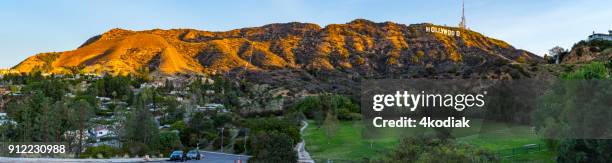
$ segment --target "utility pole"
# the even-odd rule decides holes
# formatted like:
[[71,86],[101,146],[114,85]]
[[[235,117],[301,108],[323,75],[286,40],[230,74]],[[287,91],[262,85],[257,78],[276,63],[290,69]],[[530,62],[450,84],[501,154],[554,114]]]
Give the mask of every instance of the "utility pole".
[[249,129],[247,127],[245,130],[244,145],[244,151],[246,155],[247,153],[247,148],[246,147],[247,141],[248,135],[247,137]]
[[221,130],[221,152],[224,152],[223,135],[224,137],[224,127],[222,127]]

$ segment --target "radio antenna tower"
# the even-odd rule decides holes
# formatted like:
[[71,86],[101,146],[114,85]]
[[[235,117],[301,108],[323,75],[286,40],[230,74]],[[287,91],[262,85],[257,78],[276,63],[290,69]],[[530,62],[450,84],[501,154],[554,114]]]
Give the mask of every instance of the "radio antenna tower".
[[462,11],[461,22],[459,23],[459,27],[463,29],[466,29],[466,25],[465,10],[465,0],[462,0]]

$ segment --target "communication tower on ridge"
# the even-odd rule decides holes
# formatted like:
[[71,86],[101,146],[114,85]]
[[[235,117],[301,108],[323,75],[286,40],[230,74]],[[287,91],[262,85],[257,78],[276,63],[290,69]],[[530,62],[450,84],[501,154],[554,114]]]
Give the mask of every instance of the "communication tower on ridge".
[[462,11],[461,22],[459,23],[459,27],[463,29],[466,29],[466,25],[465,10],[465,0],[462,0]]

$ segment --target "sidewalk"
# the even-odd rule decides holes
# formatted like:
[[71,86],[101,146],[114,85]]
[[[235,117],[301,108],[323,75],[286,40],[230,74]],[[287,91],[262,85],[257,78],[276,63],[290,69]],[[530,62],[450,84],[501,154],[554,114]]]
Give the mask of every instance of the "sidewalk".
[[0,157],[0,163],[37,163],[42,162],[40,163],[53,162],[91,162],[89,163],[106,162],[116,163],[127,162],[159,162],[169,160],[166,158],[152,158],[148,160],[150,161],[145,161],[144,158],[129,158],[121,159],[123,158],[115,159],[73,159],[51,158],[20,158],[4,157]]

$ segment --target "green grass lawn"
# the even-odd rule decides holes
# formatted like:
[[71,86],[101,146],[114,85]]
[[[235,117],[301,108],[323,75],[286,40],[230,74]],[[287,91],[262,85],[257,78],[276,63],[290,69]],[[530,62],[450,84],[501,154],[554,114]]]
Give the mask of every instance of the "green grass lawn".
[[306,130],[305,130],[303,135],[306,141],[306,148],[315,159],[353,160],[360,160],[365,157],[378,156],[378,155],[394,148],[399,142],[399,138],[392,133],[388,133],[388,136],[380,136],[384,138],[374,139],[372,145],[372,147],[369,140],[362,139],[361,134],[363,127],[360,121],[341,121],[334,137],[330,139],[326,137],[324,128],[317,128],[313,121],[309,121],[310,124]]
[[[341,121],[334,137],[328,139],[325,134],[325,129],[316,127],[312,120],[303,135],[306,141],[306,148],[315,159],[354,160],[361,160],[364,158],[375,158],[380,157],[389,151],[395,148],[398,143],[401,135],[408,135],[419,132],[413,132],[418,130],[422,133],[423,129],[385,129],[380,133],[378,137],[372,140],[372,146],[370,146],[370,141],[361,137],[363,125],[360,121]],[[529,126],[509,125],[503,123],[489,122],[484,123],[478,120],[471,121],[471,128],[461,129],[456,129],[452,133],[456,138],[457,142],[464,143],[483,148],[506,155],[511,155],[513,152],[507,153],[513,148],[521,148],[528,144],[541,144],[543,148],[545,143],[537,137]],[[555,155],[547,150],[537,152],[521,153],[517,152],[513,157],[503,158],[504,162],[509,161],[530,161],[548,162]],[[424,131],[425,133],[434,132],[429,129]]]

